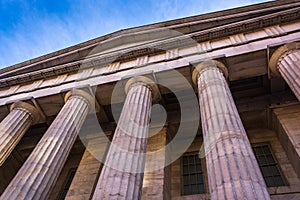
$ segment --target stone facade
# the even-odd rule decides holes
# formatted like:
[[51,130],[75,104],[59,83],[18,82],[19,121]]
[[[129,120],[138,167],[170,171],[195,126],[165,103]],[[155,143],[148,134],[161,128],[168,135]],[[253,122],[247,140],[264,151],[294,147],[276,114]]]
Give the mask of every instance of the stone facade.
[[300,126],[300,52],[300,2],[292,0],[277,1],[149,25],[120,31],[56,52],[0,70],[0,199],[146,199],[183,200],[202,199],[300,199]]

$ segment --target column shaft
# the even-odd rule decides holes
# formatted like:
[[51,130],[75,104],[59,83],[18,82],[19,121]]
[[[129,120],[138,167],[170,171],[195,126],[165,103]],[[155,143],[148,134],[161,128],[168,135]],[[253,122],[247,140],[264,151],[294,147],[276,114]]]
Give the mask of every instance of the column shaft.
[[214,64],[208,64],[208,67],[202,67],[197,79],[200,108],[207,167],[208,178],[211,200],[220,199],[270,199],[266,186],[245,131],[226,81],[220,69]]
[[18,102],[14,104],[13,103],[11,112],[8,114],[0,124],[0,166],[1,166],[13,150],[23,136],[34,121],[37,121],[38,116],[38,112],[36,110],[32,105],[22,102]]
[[295,50],[288,52],[281,60],[280,58],[278,65],[278,69],[281,75],[287,83],[291,89],[294,93],[298,100],[300,101],[300,50]]
[[82,96],[72,95],[67,101],[60,112],[35,148],[22,167],[1,196],[0,200],[21,199],[45,199],[56,180],[67,158],[78,133],[89,111],[89,102]]
[[140,199],[142,186],[144,164],[147,140],[150,116],[150,110],[152,102],[151,91],[150,87],[142,83],[135,84],[132,84],[127,95],[116,130],[115,131],[111,145],[106,158],[105,164],[102,169],[101,175],[97,184],[93,199]]

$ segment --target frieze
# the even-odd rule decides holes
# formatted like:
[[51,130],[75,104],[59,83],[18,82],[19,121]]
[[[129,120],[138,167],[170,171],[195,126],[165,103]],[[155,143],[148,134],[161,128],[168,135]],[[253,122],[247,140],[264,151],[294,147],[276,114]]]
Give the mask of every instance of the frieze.
[[254,18],[250,20],[246,20],[236,23],[231,24],[194,33],[181,36],[175,39],[173,38],[160,42],[153,42],[152,44],[142,45],[143,48],[134,47],[125,51],[109,53],[107,55],[99,56],[91,61],[80,64],[71,64],[61,65],[46,69],[17,76],[0,80],[0,88],[5,88],[10,86],[32,82],[44,78],[42,79],[50,78],[67,73],[74,73],[83,67],[87,68],[104,66],[113,62],[124,62],[136,59],[138,57],[148,55],[155,55],[166,51],[164,49],[170,49],[189,46],[191,42],[190,37],[199,43],[201,42],[224,38],[234,34],[244,33],[265,28],[274,25],[280,25],[288,22],[295,21],[300,19],[300,8],[295,8],[285,11],[279,12],[275,14],[266,15],[262,17]]

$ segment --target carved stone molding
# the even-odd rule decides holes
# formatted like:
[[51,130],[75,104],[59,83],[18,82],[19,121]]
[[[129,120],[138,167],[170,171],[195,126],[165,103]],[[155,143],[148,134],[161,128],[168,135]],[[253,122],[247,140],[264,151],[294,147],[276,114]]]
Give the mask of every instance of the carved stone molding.
[[276,77],[280,77],[282,75],[279,73],[279,69],[278,67],[280,62],[284,56],[293,51],[298,50],[300,49],[300,43],[298,42],[292,42],[294,43],[287,44],[278,48],[272,55],[269,62],[269,68],[272,74],[270,74]]
[[83,64],[86,67],[97,67],[106,65],[113,62],[125,62],[141,56],[150,55],[154,55],[165,51],[161,49],[170,49],[182,47],[190,45],[191,38],[197,42],[203,42],[227,37],[231,35],[249,32],[262,29],[270,26],[284,24],[293,21],[298,20],[300,16],[300,8],[295,8],[283,11],[274,14],[270,14],[263,16],[217,27],[189,34],[174,38],[163,40],[165,41],[154,42],[149,45],[147,44],[140,47],[129,48],[128,50],[123,50],[100,56],[85,63],[78,61],[75,62],[44,69],[0,80],[0,89],[14,85],[27,83],[41,79],[44,79],[53,77],[67,73],[73,73],[78,71]]
[[95,106],[95,97],[92,96],[92,95],[85,91],[80,89],[75,89],[73,90],[69,90],[71,91],[67,92],[64,98],[65,103],[68,100],[72,97],[76,96],[83,97],[83,98],[89,105],[90,112]]
[[156,83],[152,80],[151,79],[144,76],[137,76],[128,80],[125,86],[125,93],[127,94],[130,88],[136,85],[141,85],[141,84],[146,86],[147,87],[151,90],[153,102],[158,102],[161,96],[160,95],[159,89]]
[[199,75],[203,72],[208,69],[214,68],[220,70],[226,79],[228,79],[228,70],[226,66],[222,63],[218,61],[214,60],[206,60],[208,61],[204,61],[197,65],[193,71],[192,75],[192,79],[194,84],[197,85],[197,80]]
[[33,120],[32,124],[38,123],[41,118],[41,116],[37,108],[34,106],[28,103],[20,101],[17,102],[13,103],[10,107],[10,111],[14,110],[15,109],[25,110],[25,111],[29,113]]

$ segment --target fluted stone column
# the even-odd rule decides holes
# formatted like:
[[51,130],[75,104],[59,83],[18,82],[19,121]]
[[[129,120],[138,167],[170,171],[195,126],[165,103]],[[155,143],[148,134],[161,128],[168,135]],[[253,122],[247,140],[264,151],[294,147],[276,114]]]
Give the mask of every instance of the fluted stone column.
[[157,99],[159,95],[157,85],[151,80],[145,77],[138,76],[129,80],[126,85],[125,88],[127,95],[117,127],[115,131],[111,145],[107,154],[106,160],[101,172],[93,197],[94,200],[103,199],[116,199],[121,200],[136,199],[140,199],[143,179],[144,160],[145,160],[144,154],[146,151],[147,139],[149,128],[150,114],[152,101]]
[[0,124],[0,166],[2,165],[10,154],[21,139],[31,125],[35,123],[40,119],[40,115],[36,108],[33,106],[27,103],[19,101],[19,102],[14,103],[10,108],[11,111],[4,119]]
[[298,100],[300,101],[300,43],[292,43],[283,46],[277,49],[273,54],[271,58],[269,63],[269,67],[271,70],[272,74],[276,76],[280,76],[281,75],[286,82],[294,93]]
[[215,61],[205,61],[197,66],[193,73],[193,80],[198,86],[198,91],[199,99],[205,151],[207,167],[208,179],[210,194],[212,200],[219,199],[270,199],[264,180],[255,157],[243,126],[233,99],[225,78],[228,74],[226,68],[222,63]]
[[65,98],[66,102],[61,110],[44,135],[28,158],[9,185],[0,198],[2,200],[11,200],[26,199],[30,200],[35,199],[39,200],[42,199],[46,199],[48,193],[57,179],[75,141],[78,133],[93,103],[93,99],[91,95],[81,90],[75,90],[68,92]]

